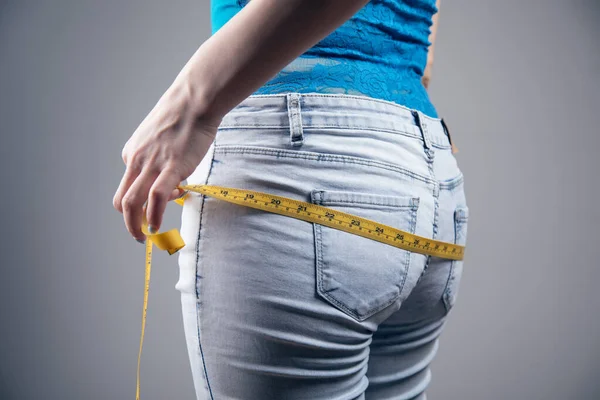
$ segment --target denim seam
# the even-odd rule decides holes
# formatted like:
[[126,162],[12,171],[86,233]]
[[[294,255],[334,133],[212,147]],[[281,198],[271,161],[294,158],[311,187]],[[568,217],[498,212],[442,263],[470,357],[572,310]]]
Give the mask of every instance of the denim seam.
[[[434,196],[434,211],[433,228],[432,239],[435,240],[437,236],[438,230],[439,205],[438,198]],[[420,279],[419,277],[419,281],[421,278],[425,273],[428,268],[430,263],[431,257],[430,255],[427,255],[426,263],[423,270]]]
[[[346,311],[352,315],[355,316],[358,321],[363,321],[371,316],[380,310],[390,305],[395,302],[398,296],[396,296],[386,303],[378,308],[374,308],[370,309],[362,316],[358,315],[358,313],[350,309],[341,302],[324,290],[323,285],[323,274],[322,251],[322,243],[323,242],[319,241],[319,247],[318,251],[320,256],[318,259],[319,264],[317,266],[319,274],[319,280],[318,285],[320,289],[320,294]],[[319,238],[322,235],[320,223],[315,225],[319,233]]]
[[[337,299],[326,292],[323,286],[323,266],[322,231],[322,225],[313,222],[313,228],[315,236],[316,253],[317,283],[320,295],[321,295],[353,316],[359,321],[363,321],[394,303],[401,295],[410,267],[410,260],[411,252],[406,250],[405,258],[403,263],[405,267],[403,271],[404,273],[403,278],[399,287],[398,295],[395,296],[386,303],[377,307],[372,308],[366,311],[362,317],[358,313],[350,309]],[[416,217],[418,206],[414,205],[409,207],[411,214],[411,220],[408,231],[414,234],[416,226]],[[330,203],[323,203],[320,197],[315,200],[315,204],[322,205]]]
[[[325,128],[332,128],[344,130],[359,129],[369,131],[392,133],[400,134],[414,139],[422,140],[421,136],[416,134],[402,130],[394,129],[376,128],[371,125],[351,125],[329,124],[316,124],[312,123],[303,127],[304,131],[313,129],[317,130]],[[219,125],[219,130],[224,129],[234,129],[241,128],[239,129],[260,128],[285,129],[289,127],[278,124],[246,124],[234,123],[232,124],[225,124]],[[446,148],[450,149],[452,147],[448,146]]]
[[[405,259],[405,263],[406,267],[404,271],[404,276],[401,282],[399,289],[399,296],[393,301],[396,301],[402,294],[405,284],[406,279],[410,271],[412,254],[410,251],[406,251]],[[411,218],[410,228],[409,232],[413,234],[415,233],[416,227],[417,208],[413,208]]]
[[[408,196],[400,196],[396,195],[384,196],[388,201],[389,202],[379,202],[373,199],[382,196],[380,195],[367,194],[351,191],[345,191],[322,189],[314,189],[312,195],[316,197],[319,205],[328,206],[348,203],[360,208],[361,205],[377,205],[385,207],[405,208],[409,208],[413,210],[417,210],[420,203],[420,197]],[[352,197],[346,200],[338,196],[339,192],[345,194],[350,193]],[[399,204],[390,203],[389,201],[401,201],[403,202]]]
[[[433,228],[432,239],[435,239],[437,235],[438,229],[437,223],[438,223],[439,198],[440,192],[440,185],[437,181],[433,188],[434,209]],[[435,153],[430,149],[425,149],[428,159],[428,168],[430,173],[431,179],[435,180],[435,176],[433,162],[434,164]],[[426,257],[426,261],[423,270],[420,275],[417,283],[419,282],[427,270],[429,266],[431,258],[431,255],[427,254]]]
[[[421,136],[405,130],[395,129],[389,129],[377,127],[370,125],[360,125],[338,124],[324,124],[312,123],[303,127],[306,129],[311,129],[334,128],[343,130],[354,129],[362,129],[372,131],[397,133],[401,134],[422,140]],[[275,123],[263,124],[259,123],[245,124],[236,122],[229,124],[223,124],[219,125],[218,129],[233,129],[237,128],[244,129],[259,127],[262,128],[285,129],[289,127],[288,125],[283,125]],[[450,149],[450,146],[446,147]]]
[[[204,374],[206,382],[205,390],[206,388],[208,390],[212,400],[214,400],[207,373],[207,370],[203,352],[201,343],[200,320],[200,308],[203,302],[199,301],[196,301],[196,314],[197,332],[198,344],[202,361]],[[201,202],[198,232],[196,243],[196,263],[195,274],[196,282],[198,282],[198,278],[202,279],[202,277],[198,275],[198,270],[200,255],[200,246],[202,223],[202,219],[205,202],[207,195],[201,195]],[[213,150],[210,167],[206,179],[205,184],[208,184],[214,165],[214,156],[215,152]],[[199,285],[195,283],[196,299],[199,300],[200,296]],[[215,139],[215,148],[216,146],[216,137]]]
[[450,303],[449,294],[450,282],[454,272],[455,266],[455,262],[453,259],[451,262],[450,269],[450,273],[449,271],[447,282],[446,282],[443,294],[443,299],[444,308],[446,309],[446,313],[449,313],[451,308]]
[[452,190],[459,186],[464,180],[464,176],[461,172],[457,177],[447,181],[439,182],[439,185],[440,189],[448,190]]
[[396,205],[387,203],[383,203],[374,201],[372,202],[349,200],[330,200],[325,204],[334,205],[335,205],[339,203],[346,203],[356,205],[362,204],[369,205],[375,205],[386,206],[396,208],[406,208],[415,209],[416,206],[412,204],[404,205]]
[[[349,94],[330,94],[314,93],[310,93],[300,93],[304,97],[312,97],[333,98],[338,97],[342,99],[345,98],[352,98],[369,102],[374,102],[379,103],[386,104],[392,107],[399,108],[408,111],[413,111],[409,108],[393,102],[381,99],[374,98],[362,96],[353,95]],[[286,94],[276,93],[278,94],[254,94],[249,97],[256,98],[282,97]],[[441,118],[436,118],[423,114],[428,120],[437,122],[441,122]]]
[[224,153],[249,153],[288,158],[294,158],[311,159],[316,161],[337,162],[347,162],[353,164],[377,167],[400,173],[423,182],[430,185],[437,184],[432,179],[395,165],[382,162],[355,157],[331,154],[327,154],[304,151],[298,151],[279,149],[273,149],[261,147],[230,145],[222,145],[215,148],[215,152]]
[[[453,309],[453,304],[451,304],[449,291],[450,289],[450,282],[454,274],[456,266],[457,260],[452,260],[451,263],[447,281],[444,289],[443,296],[443,302],[447,312],[449,312],[452,307]],[[458,233],[462,227],[462,225],[467,219],[454,219],[454,243],[457,243]]]
[[[375,128],[370,125],[366,126],[360,125],[353,126],[343,125],[345,126],[335,125],[311,124],[303,127],[303,130],[306,131],[331,128],[342,129],[358,129],[366,131],[390,133],[399,134],[411,138],[423,141],[422,136],[405,131],[393,129]],[[280,129],[282,130],[288,127],[277,124],[230,124],[226,125],[220,125],[218,130],[225,129],[238,129],[265,128]],[[451,146],[442,144],[436,141],[436,136],[434,136],[431,141],[433,147],[440,149],[451,149]]]

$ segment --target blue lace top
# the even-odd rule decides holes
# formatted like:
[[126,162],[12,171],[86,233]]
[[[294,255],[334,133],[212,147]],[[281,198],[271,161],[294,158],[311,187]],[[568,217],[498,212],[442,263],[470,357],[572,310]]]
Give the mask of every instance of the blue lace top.
[[[368,96],[395,102],[406,107],[419,110],[432,117],[439,117],[421,81],[426,64],[432,16],[437,12],[434,0],[371,0],[349,20],[297,58],[254,93],[259,94],[290,92],[342,93]],[[213,34],[251,0],[211,0],[211,21]]]

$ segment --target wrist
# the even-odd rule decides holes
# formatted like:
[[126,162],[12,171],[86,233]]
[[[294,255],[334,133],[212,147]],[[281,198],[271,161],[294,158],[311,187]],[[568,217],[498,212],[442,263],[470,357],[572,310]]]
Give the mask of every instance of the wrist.
[[195,124],[198,123],[210,126],[215,128],[219,126],[224,116],[221,112],[217,112],[214,106],[214,102],[207,89],[207,86],[199,82],[199,74],[195,73],[186,65],[176,79],[170,90],[173,96],[181,101],[182,107],[186,109]]

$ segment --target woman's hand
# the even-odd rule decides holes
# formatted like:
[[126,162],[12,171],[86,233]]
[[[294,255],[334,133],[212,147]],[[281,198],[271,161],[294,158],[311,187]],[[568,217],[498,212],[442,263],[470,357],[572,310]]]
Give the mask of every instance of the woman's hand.
[[163,95],[126,143],[122,152],[122,158],[126,166],[126,170],[113,199],[113,206],[123,214],[126,228],[137,241],[144,242],[145,236],[141,229],[144,211],[146,213],[149,229],[153,234],[159,230],[167,203],[181,195],[182,191],[176,188],[183,180],[190,176],[203,159],[213,141],[222,118],[208,117],[203,113],[197,99],[193,95],[193,88],[182,73]]
[[[167,203],[180,193],[175,187],[190,175],[199,164],[213,141],[223,116],[255,91],[288,64],[341,25],[370,0],[323,1],[311,2],[299,0],[281,2],[277,0],[252,0],[200,46],[172,85],[126,143],[122,155],[127,168],[113,200],[114,208],[123,213],[127,229],[137,239],[146,239],[141,229],[143,212],[147,212],[148,223],[158,230]],[[142,207],[147,199],[147,211]]]

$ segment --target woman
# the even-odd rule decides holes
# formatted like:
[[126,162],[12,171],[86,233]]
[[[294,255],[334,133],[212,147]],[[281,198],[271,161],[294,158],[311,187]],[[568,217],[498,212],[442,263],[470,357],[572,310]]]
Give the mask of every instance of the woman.
[[[423,236],[465,245],[468,213],[462,175],[454,157],[449,134],[424,90],[430,77],[438,6],[431,0],[353,0],[337,1],[219,0],[212,3],[213,35],[200,46],[170,87],[127,142],[122,154],[127,169],[114,198],[114,207],[124,215],[126,227],[136,240],[143,242],[142,215],[145,211],[153,233],[159,229],[166,204],[181,194],[175,187],[186,178],[189,184],[219,185],[271,193],[340,210]],[[429,365],[437,351],[439,335],[454,304],[463,263],[411,252],[337,229],[192,193],[184,203],[181,233],[186,244],[179,256],[180,278],[175,287],[181,291],[185,332],[197,399],[423,399],[430,380]]]

